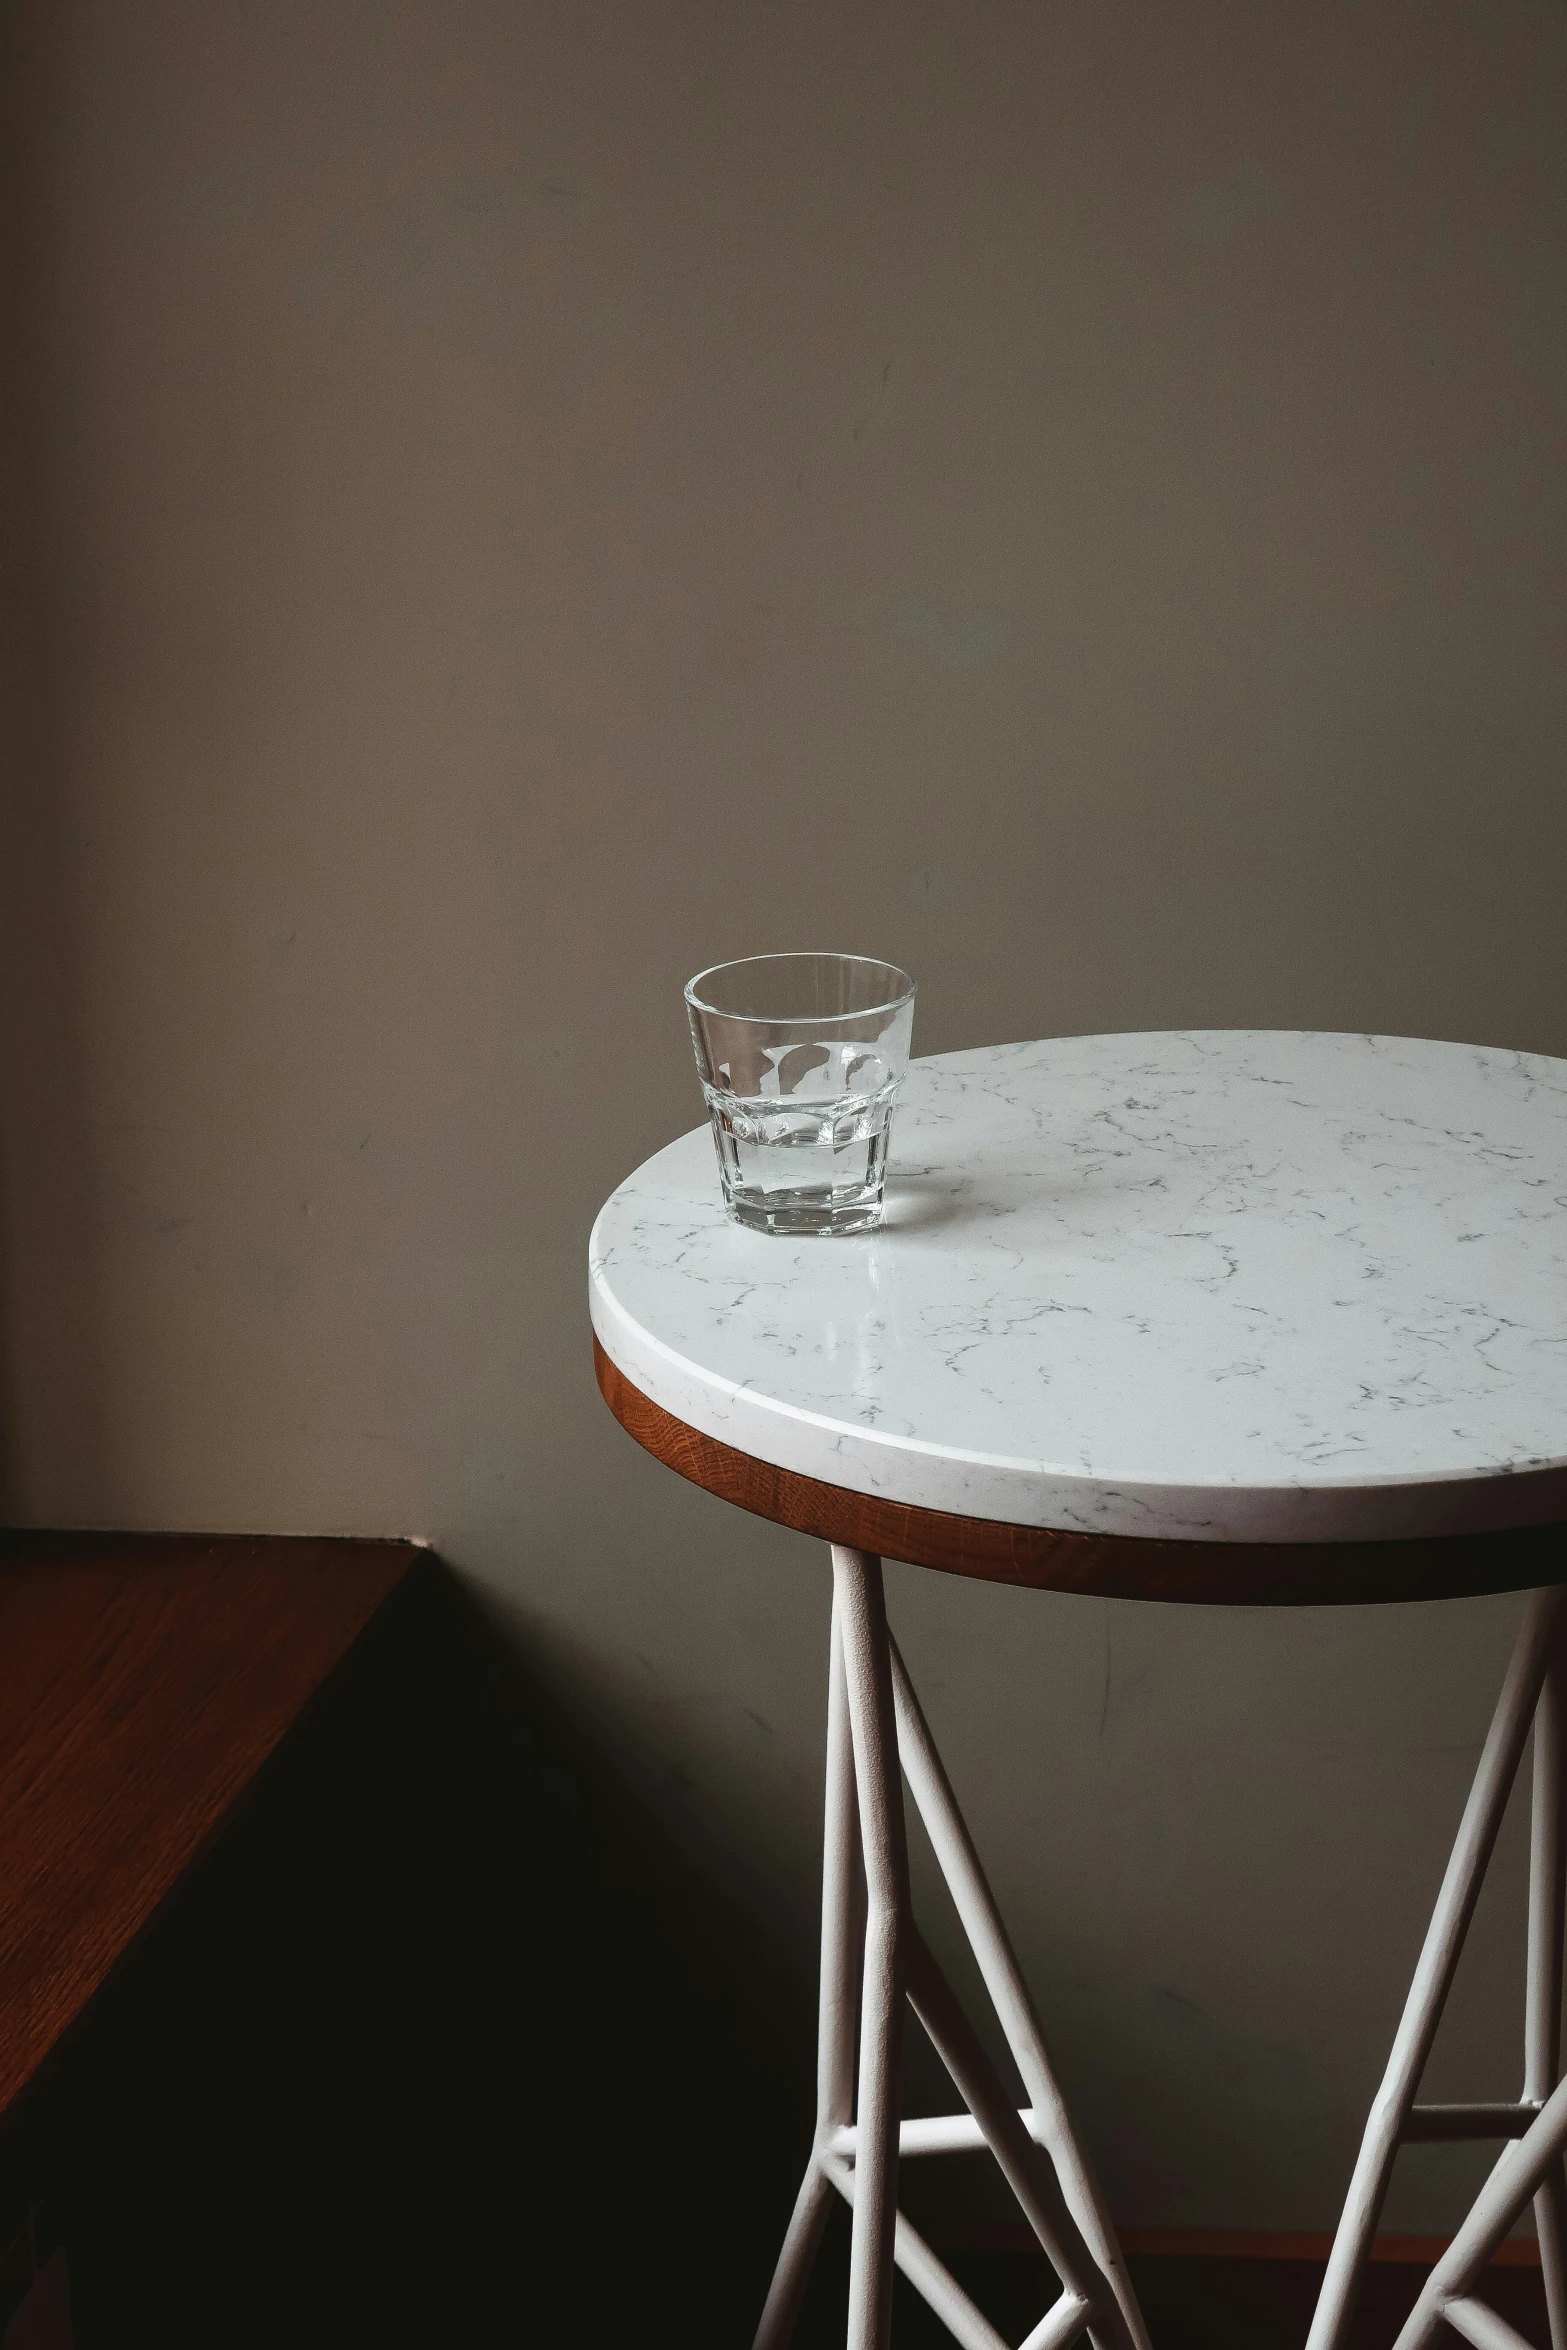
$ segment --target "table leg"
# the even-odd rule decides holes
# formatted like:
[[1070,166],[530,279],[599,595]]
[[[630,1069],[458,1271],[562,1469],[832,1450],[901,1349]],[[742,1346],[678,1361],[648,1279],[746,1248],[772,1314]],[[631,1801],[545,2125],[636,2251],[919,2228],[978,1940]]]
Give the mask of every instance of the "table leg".
[[1473,2297],[1473,2290],[1510,2228],[1550,2175],[1559,2169],[1567,2142],[1567,2082],[1559,2086],[1520,2141],[1497,2163],[1458,2234],[1433,2270],[1408,2321],[1398,2337],[1394,2350],[1427,2350],[1445,2323],[1484,2350],[1530,2350],[1523,2337]]
[[[1567,1813],[1564,1808],[1564,1776],[1567,1770],[1567,1667],[1559,1642],[1540,1693],[1535,1719],[1525,2039],[1524,2101],[1543,2104],[1561,2079],[1561,2019],[1564,1930],[1564,1874],[1567,1870]],[[1552,2350],[1567,2350],[1567,2191],[1560,2163],[1546,2177],[1534,2201]]]
[[793,2331],[834,2196],[834,2185],[818,2156],[836,2129],[850,2123],[854,2109],[855,2048],[863,1911],[854,1762],[844,1667],[842,1625],[836,1592],[831,1625],[823,1850],[823,1885],[817,2068],[816,2146],[805,2173],[755,2340],[755,2350],[782,2350]]
[[859,1793],[859,1817],[868,1911],[861,1998],[860,2077],[856,2120],[854,2213],[849,2294],[848,2350],[885,2350],[890,2336],[893,2247],[897,2205],[899,2075],[906,1971],[905,1922],[910,1913],[906,1848],[881,1562],[837,1547],[832,1551]]
[[1075,2132],[1046,2047],[1039,2020],[983,1868],[895,1642],[892,1659],[901,1755],[908,1783],[1030,2101],[1036,2133],[1050,2155],[1068,2205],[1097,2266],[1110,2283],[1135,2350],[1151,2350],[1146,2331],[1092,2165]]
[[[1147,2337],[1088,2161],[1073,2132],[1021,1974],[918,1702],[888,1634],[880,1560],[836,1547],[829,1702],[816,2138],[756,2339],[756,2350],[784,2350],[799,2310],[834,2189],[853,2206],[848,2350],[887,2350],[893,2266],[901,2268],[965,2350],[1008,2350],[998,2334],[895,2206],[899,2155],[991,2148],[1061,2281],[1062,2291],[1022,2350],[1063,2350],[1086,2337],[1096,2350],[1148,2350]],[[909,1892],[900,1757],[1034,2105],[1017,2112],[915,1925]],[[905,1999],[911,2001],[969,2106],[964,2114],[899,2122],[898,2074]],[[860,2008],[858,2104],[854,2096],[856,1992]]]
[[[1445,2318],[1464,2336],[1493,2350],[1520,2339],[1469,2296],[1477,2276],[1526,2203],[1538,2193],[1554,2230],[1561,2201],[1561,2145],[1567,2141],[1567,2097],[1554,2089],[1559,2063],[1562,1938],[1561,1655],[1567,1591],[1553,1588],[1532,1594],[1453,1849],[1381,2087],[1372,2108],[1308,2339],[1307,2350],[1343,2350],[1397,2151],[1410,2139],[1517,2138],[1504,2152],[1399,2339],[1399,2350],[1427,2342]],[[1414,2102],[1537,1707],[1543,1717],[1537,1733],[1525,2097],[1515,2106],[1419,2107]],[[1567,2350],[1560,2332],[1553,2299],[1553,2350]]]

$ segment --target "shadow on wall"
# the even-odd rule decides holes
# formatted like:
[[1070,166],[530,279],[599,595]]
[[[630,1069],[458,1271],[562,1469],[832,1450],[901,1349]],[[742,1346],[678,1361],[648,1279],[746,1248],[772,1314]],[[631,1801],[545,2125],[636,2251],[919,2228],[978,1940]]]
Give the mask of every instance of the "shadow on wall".
[[295,2345],[664,2341],[720,2347],[749,2339],[803,2148],[777,2068],[743,2034],[703,1950],[701,1919],[676,1913],[535,1703],[515,1662],[492,1642],[450,1579],[432,1565],[412,1577],[349,1660],[227,1838],[111,1993],[32,2123],[68,2245],[78,2350]]
[[43,265],[40,162],[48,124],[22,101],[23,79],[0,58],[0,210],[11,229],[0,243],[0,919],[0,1520],[37,1523],[51,1486],[68,1478],[76,1487],[102,1479],[104,1428],[99,1389],[93,1147],[86,1106],[85,1047],[80,1014],[82,927],[71,876],[75,857],[68,752],[69,548],[43,529],[41,488],[50,424],[31,360],[39,345],[36,275]]

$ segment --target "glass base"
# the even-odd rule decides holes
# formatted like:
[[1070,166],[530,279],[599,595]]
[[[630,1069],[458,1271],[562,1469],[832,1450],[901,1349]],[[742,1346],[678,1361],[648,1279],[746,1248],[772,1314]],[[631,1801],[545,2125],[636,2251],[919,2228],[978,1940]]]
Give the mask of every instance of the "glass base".
[[821,1192],[764,1191],[727,1194],[725,1203],[730,1219],[750,1230],[791,1237],[825,1237],[870,1232],[882,1223],[883,1203],[880,1192],[835,1198]]

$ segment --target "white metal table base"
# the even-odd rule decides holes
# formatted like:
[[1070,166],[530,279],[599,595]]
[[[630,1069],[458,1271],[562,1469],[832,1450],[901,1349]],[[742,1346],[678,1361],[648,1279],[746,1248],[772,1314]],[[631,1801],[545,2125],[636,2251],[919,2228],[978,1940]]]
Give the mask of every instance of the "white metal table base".
[[[1562,2164],[1567,2142],[1567,2084],[1561,2077],[1564,1866],[1567,1862],[1567,1591],[1554,1588],[1533,1593],[1478,1767],[1380,2090],[1372,2107],[1306,2350],[1343,2350],[1398,2147],[1416,2140],[1504,2139],[1503,2151],[1464,2223],[1434,2269],[1394,2349],[1425,2350],[1446,2326],[1478,2350],[1531,2350],[1525,2339],[1476,2297],[1476,2288],[1496,2249],[1533,2199],[1553,2350],[1567,2350],[1567,2191]],[[1415,2099],[1532,1723],[1534,1728],[1532,1831],[1522,2097],[1517,2103],[1420,2107]]]
[[[1060,2294],[1021,2350],[1062,2350],[1085,2339],[1097,2350],[1149,2350],[1148,2339],[1089,2160],[1073,2131],[1026,1987],[933,1741],[887,1627],[881,1561],[867,1554],[835,1546],[826,1779],[817,2118],[813,2147],[755,2340],[755,2350],[783,2350],[794,2327],[835,2192],[853,2208],[847,2350],[884,2350],[889,2338],[893,2268],[900,2268],[965,2350],[1008,2350],[1002,2338],[896,2206],[899,2157],[990,2147],[1060,2282]],[[910,1900],[900,1761],[1031,2103],[1017,2110],[917,1928]],[[900,2121],[899,2073],[905,2000],[912,2007],[966,2102],[966,2113]]]

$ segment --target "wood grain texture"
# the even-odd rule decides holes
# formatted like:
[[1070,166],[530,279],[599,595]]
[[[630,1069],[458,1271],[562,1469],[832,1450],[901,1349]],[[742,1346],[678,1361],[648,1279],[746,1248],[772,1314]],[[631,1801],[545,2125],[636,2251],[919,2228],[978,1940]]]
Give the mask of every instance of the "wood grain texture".
[[394,1588],[426,1554],[410,1543],[293,1538],[76,1535],[0,1532],[0,2123],[210,1841],[278,1744]]
[[641,1446],[693,1483],[755,1514],[818,1538],[943,1571],[1024,1586],[1147,1600],[1254,1605],[1358,1604],[1477,1595],[1567,1581],[1567,1527],[1554,1526],[1427,1540],[1309,1545],[1141,1541],[967,1518],[866,1496],[767,1464],[695,1430],[657,1405],[625,1377],[594,1338],[594,1359],[599,1388],[614,1415]]

